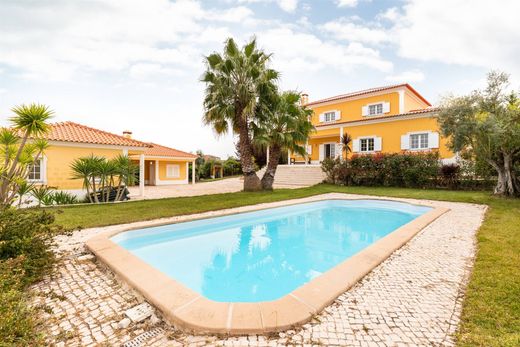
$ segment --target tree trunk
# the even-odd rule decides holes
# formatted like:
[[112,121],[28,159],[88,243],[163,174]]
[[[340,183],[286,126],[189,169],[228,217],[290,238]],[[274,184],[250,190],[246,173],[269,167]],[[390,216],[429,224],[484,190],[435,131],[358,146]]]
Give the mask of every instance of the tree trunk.
[[244,176],[244,191],[260,191],[262,188],[260,180],[255,171],[254,165],[252,157],[252,153],[251,144],[249,136],[249,131],[247,121],[244,117],[240,116],[239,119],[239,145],[240,159]]
[[488,163],[496,170],[497,174],[497,183],[494,189],[494,194],[499,195],[515,196],[519,193],[516,188],[516,185],[514,181],[516,179],[513,172],[512,161],[511,155],[507,154],[503,154],[503,163],[502,165],[492,160],[488,160]]
[[262,188],[265,190],[273,190],[273,186],[276,172],[280,157],[281,157],[281,150],[280,146],[274,145],[270,147],[269,155],[269,159],[267,165],[266,170],[261,180]]

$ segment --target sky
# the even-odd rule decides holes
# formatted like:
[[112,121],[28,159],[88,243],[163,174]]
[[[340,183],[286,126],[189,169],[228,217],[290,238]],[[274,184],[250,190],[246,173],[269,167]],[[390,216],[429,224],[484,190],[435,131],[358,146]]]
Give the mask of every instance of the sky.
[[372,87],[408,82],[434,104],[450,93],[459,95],[484,86],[486,73],[493,69],[511,73],[512,88],[518,90],[520,85],[520,2],[516,0],[262,0],[171,1],[165,0],[0,0],[0,124],[5,125],[14,105],[35,102],[46,104],[56,112],[53,121],[72,121],[120,134],[125,130],[131,130],[135,139],[153,142],[190,152],[198,150],[225,158],[235,152],[233,135],[217,137],[211,129],[202,124],[204,84],[199,81],[204,69],[204,56],[222,49],[225,40],[231,36],[242,45],[255,36],[260,47],[272,55],[271,66],[281,72],[280,88],[308,93],[310,101]]

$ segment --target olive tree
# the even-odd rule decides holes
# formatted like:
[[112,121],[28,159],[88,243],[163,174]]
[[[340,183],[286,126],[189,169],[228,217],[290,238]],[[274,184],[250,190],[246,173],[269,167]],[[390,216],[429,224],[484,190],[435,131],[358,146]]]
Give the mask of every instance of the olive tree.
[[464,151],[476,160],[487,162],[497,173],[497,183],[493,192],[499,195],[516,196],[520,195],[520,181],[515,169],[520,163],[520,104],[519,93],[508,91],[509,81],[509,75],[499,72],[488,73],[487,86],[484,90],[477,90],[468,95],[459,97],[449,96],[442,100],[439,115],[439,122],[443,135],[449,138],[449,147],[456,152]]

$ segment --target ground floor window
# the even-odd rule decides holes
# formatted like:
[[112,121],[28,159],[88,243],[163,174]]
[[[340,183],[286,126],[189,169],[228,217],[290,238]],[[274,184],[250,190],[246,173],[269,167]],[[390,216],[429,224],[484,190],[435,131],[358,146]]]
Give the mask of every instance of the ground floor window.
[[375,147],[375,142],[374,138],[364,138],[360,139],[360,152],[370,152],[374,151]]
[[42,171],[43,166],[42,164],[42,160],[40,159],[29,165],[28,170],[29,168],[28,175],[28,180],[31,181],[42,181],[43,176]]
[[166,176],[169,178],[176,178],[180,177],[180,166],[176,164],[168,164],[166,167]]
[[410,137],[410,149],[427,149],[429,148],[428,139],[428,133],[423,133],[419,134],[411,134]]

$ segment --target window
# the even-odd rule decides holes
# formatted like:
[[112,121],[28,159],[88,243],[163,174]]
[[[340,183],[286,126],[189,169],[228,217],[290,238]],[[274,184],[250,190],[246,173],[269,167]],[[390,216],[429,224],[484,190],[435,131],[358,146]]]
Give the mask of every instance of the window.
[[375,143],[374,138],[364,138],[360,139],[360,152],[370,152],[374,151],[375,147]]
[[335,144],[325,144],[324,147],[325,154],[325,158],[334,158],[335,156]]
[[411,134],[410,137],[410,149],[427,149],[429,148],[428,139],[428,133],[423,133],[419,134]]
[[176,164],[170,164],[166,166],[166,174],[167,178],[176,178],[180,177],[180,166]]
[[324,121],[327,122],[333,121],[335,120],[335,116],[336,112],[332,111],[333,112],[328,112],[324,113]]
[[31,181],[43,181],[42,176],[43,178],[42,171],[42,159],[38,160],[33,164],[29,164],[28,180]]
[[368,106],[368,115],[375,115],[382,114],[383,112],[383,103],[379,103],[377,104],[373,104]]

